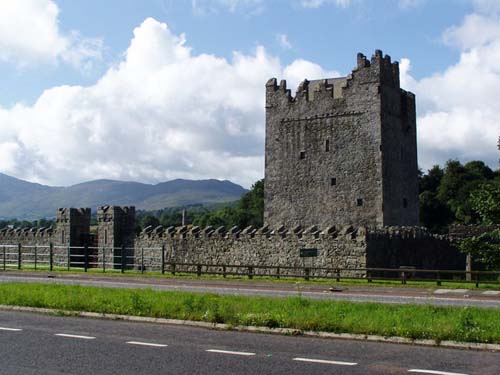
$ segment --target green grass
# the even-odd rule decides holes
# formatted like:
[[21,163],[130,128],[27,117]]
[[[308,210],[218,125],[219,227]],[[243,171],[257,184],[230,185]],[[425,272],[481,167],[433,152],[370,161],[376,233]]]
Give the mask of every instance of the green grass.
[[50,308],[59,310],[84,311],[200,321],[219,323],[226,323],[233,326],[249,325],[342,333],[369,334],[387,336],[398,336],[417,339],[453,340],[467,342],[500,343],[500,309],[444,307],[425,305],[391,305],[385,304],[311,300],[300,297],[282,298],[232,296],[183,292],[163,292],[148,290],[118,289],[65,285],[28,284],[22,283],[0,284],[0,304]]
[[[400,280],[373,280],[369,284],[366,279],[358,279],[342,278],[340,282],[336,282],[335,279],[329,279],[319,278],[306,281],[302,278],[283,277],[279,279],[272,277],[260,276],[256,276],[251,280],[246,276],[239,276],[229,275],[225,278],[220,275],[202,275],[199,277],[192,273],[187,273],[177,272],[173,276],[169,271],[162,274],[158,271],[148,271],[142,274],[140,271],[128,270],[124,273],[119,270],[109,268],[103,273],[102,268],[89,268],[87,273],[92,274],[105,274],[106,276],[125,277],[149,277],[197,279],[218,280],[237,280],[251,283],[261,281],[276,283],[290,283],[294,284],[298,282],[304,285],[325,285],[352,286],[364,286],[362,287],[382,286],[404,288],[413,287],[435,289],[439,288],[460,289],[500,290],[500,284],[496,283],[481,282],[477,288],[473,282],[465,282],[457,280],[442,280],[439,287],[435,281],[414,281],[408,280],[406,284],[402,284]],[[80,274],[84,273],[83,268],[73,267],[69,271],[66,267],[58,266],[54,268],[53,273],[70,274]],[[21,271],[32,272],[44,272],[49,271],[49,267],[45,265],[39,265],[36,271],[33,265],[23,265]],[[18,271],[16,264],[10,264],[6,269],[10,271]]]

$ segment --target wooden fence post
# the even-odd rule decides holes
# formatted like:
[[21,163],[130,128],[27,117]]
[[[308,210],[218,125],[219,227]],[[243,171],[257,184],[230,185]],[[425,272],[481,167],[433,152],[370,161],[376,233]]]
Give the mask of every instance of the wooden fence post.
[[311,268],[308,267],[304,268],[304,279],[307,281],[309,281],[310,277],[310,269]]
[[21,268],[22,263],[21,252],[21,243],[18,243],[18,270],[22,269]]
[[88,246],[86,243],[84,246],[84,272],[86,272],[88,271],[89,261]]
[[145,273],[144,272],[144,248],[141,247],[141,274]]
[[126,258],[125,247],[123,244],[121,247],[121,273],[123,273],[125,272],[126,264]]
[[164,274],[165,272],[165,245],[162,245],[161,250],[161,274]]
[[53,244],[51,241],[49,244],[49,270],[52,271],[53,271],[53,253],[54,247],[53,249]]

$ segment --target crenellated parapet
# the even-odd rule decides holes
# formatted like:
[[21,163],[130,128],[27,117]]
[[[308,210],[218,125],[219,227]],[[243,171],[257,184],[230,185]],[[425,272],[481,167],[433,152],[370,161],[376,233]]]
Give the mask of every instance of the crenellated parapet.
[[37,245],[42,246],[47,246],[54,240],[53,235],[54,231],[53,228],[4,228],[0,230],[0,244],[3,245],[19,245],[17,244],[33,246]]
[[266,84],[266,108],[280,107],[285,105],[305,103],[315,101],[323,103],[329,102],[334,107],[341,107],[345,106],[344,99],[350,97],[350,90],[356,86],[369,84],[374,85],[375,89],[381,86],[385,86],[393,88],[400,89],[399,64],[397,61],[393,62],[388,54],[384,56],[381,50],[376,50],[369,61],[363,54],[358,53],[357,58],[357,64],[350,74],[345,77],[311,80],[305,79],[299,84],[293,96],[291,89],[288,88],[286,80],[281,80],[278,85],[278,80],[274,78],[269,79]]
[[280,226],[273,230],[267,226],[257,228],[250,226],[242,228],[235,226],[227,229],[223,226],[216,228],[209,226],[202,228],[194,226],[169,227],[165,229],[162,225],[155,227],[149,226],[143,229],[136,238],[136,242],[169,242],[173,240],[193,239],[197,239],[201,241],[212,238],[216,238],[220,240],[247,240],[255,238],[280,239],[321,239],[364,240],[368,234],[368,230],[364,227],[354,228],[351,226],[346,226],[342,228],[337,228],[334,226],[330,226],[323,228],[316,226],[312,226],[305,228],[298,226],[291,228]]

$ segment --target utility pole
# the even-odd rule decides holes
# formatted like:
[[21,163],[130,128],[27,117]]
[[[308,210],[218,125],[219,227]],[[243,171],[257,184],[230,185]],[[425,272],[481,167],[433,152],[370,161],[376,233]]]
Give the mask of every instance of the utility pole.
[[186,210],[187,209],[183,209],[182,212],[182,226],[186,225],[185,224]]

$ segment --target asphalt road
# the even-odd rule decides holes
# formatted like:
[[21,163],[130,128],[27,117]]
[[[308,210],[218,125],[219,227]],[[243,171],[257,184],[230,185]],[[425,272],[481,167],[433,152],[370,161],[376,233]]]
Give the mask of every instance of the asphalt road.
[[461,374],[500,375],[500,353],[495,353],[379,343],[246,333],[229,331],[216,331],[190,327],[41,315],[30,313],[0,311],[0,374],[44,375],[69,374],[108,374],[112,375],[147,374],[325,374],[436,374],[448,375]]
[[4,271],[0,271],[0,282],[30,282],[55,283],[122,288],[147,288],[166,291],[172,290],[197,292],[256,296],[283,297],[300,295],[307,298],[342,300],[362,302],[374,302],[398,304],[430,304],[444,306],[473,306],[493,308],[500,308],[500,291],[489,291],[469,289],[447,289],[444,285],[441,289],[385,287],[357,286],[342,287],[336,291],[329,290],[334,284],[329,285],[303,283],[296,285],[289,283],[281,283],[261,281],[215,280],[206,279],[170,278],[159,278],[131,276],[127,277],[118,277],[94,274],[57,274]]

